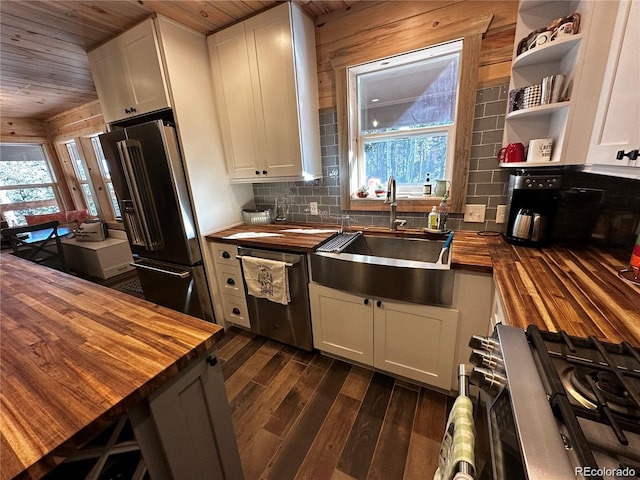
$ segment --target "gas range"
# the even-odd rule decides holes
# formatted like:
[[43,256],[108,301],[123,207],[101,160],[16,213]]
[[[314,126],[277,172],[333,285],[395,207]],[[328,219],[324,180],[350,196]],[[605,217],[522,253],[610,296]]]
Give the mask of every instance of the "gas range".
[[626,343],[614,344],[599,341],[592,337],[583,338],[568,335],[564,332],[545,332],[532,325],[526,330],[498,324],[492,337],[472,337],[470,344],[473,349],[471,360],[476,366],[471,374],[471,382],[479,386],[486,395],[494,479],[564,480],[571,479],[640,479],[640,350]]

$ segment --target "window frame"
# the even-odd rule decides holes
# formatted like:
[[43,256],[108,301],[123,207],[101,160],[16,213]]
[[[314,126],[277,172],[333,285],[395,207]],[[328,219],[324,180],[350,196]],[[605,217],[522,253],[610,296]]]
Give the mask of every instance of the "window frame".
[[[445,161],[445,180],[451,181],[458,116],[458,105],[460,98],[460,78],[462,70],[463,56],[463,39],[457,39],[452,41],[426,47],[421,49],[392,56],[353,66],[347,68],[348,126],[349,142],[356,146],[353,161],[355,162],[354,173],[350,178],[351,199],[358,201],[355,193],[366,181],[366,167],[364,147],[367,140],[402,138],[442,133],[447,133],[447,157]],[[451,124],[363,135],[361,131],[360,94],[358,87],[358,79],[359,75],[386,70],[391,70],[415,63],[441,58],[453,54],[459,54],[458,79],[456,87],[456,102],[453,120]],[[408,200],[424,199],[422,192],[422,184],[397,184],[397,192]],[[380,179],[385,185],[387,179]]]
[[[76,140],[78,139],[72,139],[62,143],[64,145],[75,175],[75,180],[80,186],[79,191],[82,196],[84,202],[84,206],[89,212],[90,216],[99,216],[100,210],[100,206],[98,202],[95,188],[91,177],[89,168],[82,152],[82,146]],[[76,160],[71,152],[71,145],[75,146],[75,154],[79,157],[77,158],[84,170],[85,177],[84,181],[81,177]],[[91,208],[87,194],[83,187],[85,184],[88,187],[92,198],[91,199],[95,208],[95,213]]]
[[[102,182],[105,188],[105,192],[110,202],[108,202],[113,219],[120,221],[121,217],[116,210],[111,195],[109,185],[113,190],[113,183],[110,171],[108,177],[104,169],[104,165],[96,150],[96,144],[100,144],[98,138],[101,133],[94,134],[87,137],[91,143],[92,150],[99,170]],[[115,200],[116,205],[118,201],[116,196]],[[104,157],[104,152],[101,153]],[[115,196],[115,189],[114,194]],[[119,203],[118,208],[119,210]]]
[[[412,43],[405,43],[404,51],[416,50],[431,45],[448,42],[462,38],[463,42],[462,52],[463,62],[459,81],[460,97],[458,104],[456,136],[449,202],[451,213],[463,213],[467,189],[476,93],[478,82],[482,36],[487,30],[492,16],[487,16],[465,25],[465,32],[441,30],[415,39]],[[366,199],[352,199],[350,186],[355,164],[351,160],[354,145],[349,141],[347,116],[349,112],[348,96],[347,67],[367,62],[401,53],[393,43],[375,51],[364,49],[354,52],[350,51],[331,59],[331,64],[334,69],[336,104],[338,127],[338,142],[340,174],[340,206],[341,210],[364,211],[386,211],[389,207],[378,201]],[[432,206],[439,204],[440,199],[433,197],[427,199],[412,201],[398,199],[398,211],[411,212],[429,211]]]
[[3,218],[8,222],[4,212],[8,212],[33,208],[53,206],[57,207],[58,211],[62,211],[64,204],[59,184],[50,156],[44,143],[16,142],[0,142],[2,145],[11,146],[26,146],[30,147],[37,146],[41,149],[46,166],[51,179],[51,183],[24,184],[14,185],[0,186],[0,190],[6,191],[11,190],[45,188],[51,188],[53,192],[54,198],[50,200],[40,200],[25,202],[16,202],[4,204],[0,204],[0,208]]

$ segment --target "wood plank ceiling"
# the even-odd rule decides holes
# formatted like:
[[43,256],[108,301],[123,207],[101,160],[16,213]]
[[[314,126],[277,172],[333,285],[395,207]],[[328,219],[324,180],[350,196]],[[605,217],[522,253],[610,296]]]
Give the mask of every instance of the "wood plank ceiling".
[[[42,120],[97,99],[97,95],[90,72],[86,52],[126,30],[155,13],[161,14],[205,34],[211,33],[279,3],[275,0],[208,0],[1,0],[0,5],[0,116],[5,117]],[[354,0],[295,0],[314,18],[329,12],[348,7]]]

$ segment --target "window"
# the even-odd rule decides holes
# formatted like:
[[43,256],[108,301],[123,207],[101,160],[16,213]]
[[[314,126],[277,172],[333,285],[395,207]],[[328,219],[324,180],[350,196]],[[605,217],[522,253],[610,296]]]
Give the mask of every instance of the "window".
[[98,212],[93,191],[93,187],[87,174],[87,169],[83,160],[79,154],[76,143],[72,141],[65,144],[67,149],[68,155],[71,160],[76,177],[80,185],[81,191],[88,209],[92,216],[97,216]]
[[92,146],[97,160],[102,177],[102,179],[107,189],[112,208],[116,218],[120,218],[121,216],[120,210],[111,179],[109,168],[100,143],[98,136],[92,136],[91,139]]
[[24,215],[52,213],[60,211],[59,193],[54,176],[42,145],[30,144],[0,144],[0,203],[5,220],[12,226],[26,224]]
[[363,184],[373,190],[379,182],[386,188],[386,181],[392,174],[396,179],[399,193],[420,196],[427,174],[433,183],[436,179],[451,179],[456,126],[456,113],[458,109],[458,91],[461,63],[462,41],[457,41],[348,68],[349,123],[350,144],[354,146],[350,191],[354,194]]

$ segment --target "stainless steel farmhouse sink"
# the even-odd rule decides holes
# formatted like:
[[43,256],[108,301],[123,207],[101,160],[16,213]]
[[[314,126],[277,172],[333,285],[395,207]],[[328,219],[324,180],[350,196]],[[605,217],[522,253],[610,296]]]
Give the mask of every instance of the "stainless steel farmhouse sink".
[[329,287],[361,294],[423,304],[449,306],[452,302],[454,272],[450,270],[450,247],[452,236],[441,239],[394,237],[366,234],[358,237],[339,253],[315,251],[311,256],[312,281]]

